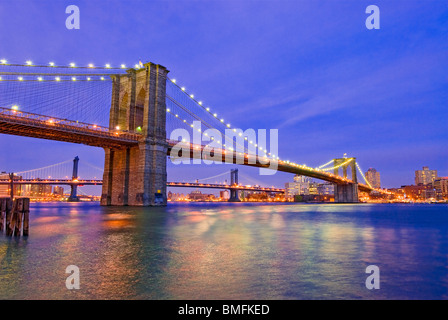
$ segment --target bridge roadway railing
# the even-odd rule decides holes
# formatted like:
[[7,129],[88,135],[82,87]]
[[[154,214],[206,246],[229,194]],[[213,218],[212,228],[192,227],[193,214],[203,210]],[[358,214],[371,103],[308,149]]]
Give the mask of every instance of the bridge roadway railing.
[[[103,180],[88,180],[74,179],[76,180],[70,179],[41,179],[35,178],[37,179],[14,179],[13,183],[20,185],[38,185],[42,184],[43,185],[47,184],[56,185],[76,185],[80,186],[85,185],[101,185]],[[8,184],[8,185],[12,182],[8,179],[0,179],[0,185],[4,185]]]
[[[252,186],[238,185],[216,184],[212,184],[181,182],[167,182],[167,186],[174,187],[208,188],[229,189],[234,189],[252,191],[260,191],[280,193],[284,193],[285,189],[270,187]],[[68,179],[39,179],[14,179],[14,184],[25,185],[37,185],[41,184],[62,185],[101,185],[103,181],[101,180],[82,180],[74,179],[76,180]],[[0,179],[0,185],[8,185],[12,182],[8,179]]]
[[141,136],[140,134],[117,130],[93,124],[47,116],[38,114],[20,111],[7,108],[0,107],[0,120],[5,121],[11,124],[25,125],[43,128],[43,129],[54,128],[56,129],[79,134],[83,133],[100,137],[107,137],[128,142],[138,142]]

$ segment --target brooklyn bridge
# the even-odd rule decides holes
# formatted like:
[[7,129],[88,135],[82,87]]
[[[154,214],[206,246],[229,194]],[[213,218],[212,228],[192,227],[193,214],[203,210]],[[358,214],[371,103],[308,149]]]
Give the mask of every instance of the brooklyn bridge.
[[[68,65],[44,64],[35,64],[31,61],[21,64],[0,60],[0,133],[20,136],[82,144],[105,149],[105,159],[101,179],[79,180],[75,172],[64,181],[47,183],[76,185],[83,184],[102,184],[101,204],[109,206],[162,206],[167,204],[167,187],[180,182],[167,182],[167,157],[173,157],[172,150],[183,141],[168,138],[167,133],[180,127],[191,132],[204,128],[218,130],[225,138],[228,130],[241,131],[222,119],[210,108],[190,94],[173,79],[169,79],[167,67],[152,63],[138,64],[132,68],[94,65],[78,66],[73,63]],[[221,141],[212,141],[220,147],[214,147],[212,153],[219,156],[221,162],[268,169],[274,167],[279,171],[306,176],[334,183],[335,202],[358,202],[358,191],[369,192],[374,190],[365,178],[359,165],[354,157],[335,158],[318,167],[311,167],[281,158],[263,145],[241,135],[241,139],[232,139],[232,148]],[[186,142],[180,156],[184,158],[207,160],[204,154],[209,154],[210,145]],[[23,180],[15,183],[42,183],[42,180]],[[357,176],[358,171],[365,182],[359,182]],[[229,189],[236,190],[235,181]],[[272,192],[282,192],[273,187]],[[198,122],[201,128],[194,127]]]

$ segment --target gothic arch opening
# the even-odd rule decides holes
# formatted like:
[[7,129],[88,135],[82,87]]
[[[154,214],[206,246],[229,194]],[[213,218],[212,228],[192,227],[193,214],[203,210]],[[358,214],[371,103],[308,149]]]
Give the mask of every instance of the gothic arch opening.
[[146,90],[142,88],[139,92],[136,99],[135,109],[134,122],[134,130],[137,131],[141,130],[143,126],[144,111],[144,107],[146,95]]
[[129,98],[127,93],[126,92],[121,100],[121,102],[119,108],[119,114],[118,123],[119,127],[123,130],[126,130],[127,128],[128,121],[127,120],[128,108],[129,102]]

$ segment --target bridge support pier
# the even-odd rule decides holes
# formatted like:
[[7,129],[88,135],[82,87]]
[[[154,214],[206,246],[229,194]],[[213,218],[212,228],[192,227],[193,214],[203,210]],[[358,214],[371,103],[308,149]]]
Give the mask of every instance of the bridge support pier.
[[[70,185],[71,189],[70,197],[68,198],[68,202],[78,202],[79,200],[79,198],[77,196],[77,186],[76,184],[72,184]],[[78,170],[79,158],[80,157],[76,156],[73,161],[73,169],[72,180],[78,179]]]
[[167,73],[169,72],[165,67],[151,63],[146,63],[143,68],[138,70],[130,69],[127,75],[113,76],[113,83],[112,102],[110,114],[110,127],[143,134],[137,147],[130,147],[123,149],[111,149],[105,148],[105,168],[104,172],[101,205],[124,206],[163,206],[167,205],[166,184],[167,180],[166,167],[168,145],[166,139],[166,106],[165,102]]
[[334,169],[334,174],[339,176],[339,168],[342,167],[343,174],[343,178],[347,178],[347,170],[350,165],[351,168],[351,178],[354,183],[336,184],[334,186],[334,202],[343,203],[355,203],[359,202],[358,193],[358,188],[356,166],[356,158],[338,158],[333,160],[335,168]]
[[[228,201],[229,202],[241,202],[240,198],[239,197],[239,190],[237,189],[231,188],[230,191],[230,197]],[[231,173],[231,186],[235,186],[238,185],[238,169],[232,169],[230,173]]]
[[239,191],[235,189],[230,189],[230,199],[229,197],[228,202],[241,202],[241,200],[239,198]]
[[335,184],[334,187],[334,201],[338,203],[355,203],[359,202],[358,197],[358,184],[356,183],[350,183],[346,184]]

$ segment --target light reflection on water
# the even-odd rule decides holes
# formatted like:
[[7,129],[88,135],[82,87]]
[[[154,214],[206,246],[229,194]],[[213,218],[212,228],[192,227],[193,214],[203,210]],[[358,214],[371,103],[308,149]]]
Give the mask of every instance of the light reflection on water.
[[[343,299],[429,298],[448,299],[448,218],[446,205],[322,205],[194,204],[171,204],[166,208],[106,208],[91,203],[35,204],[32,208],[29,238],[10,238],[0,235],[0,299],[83,299],[87,298],[110,299]],[[81,290],[68,291],[65,287],[65,268],[73,263],[81,269]],[[379,265],[381,272],[381,289],[372,291],[365,289],[365,268],[371,264]]]

